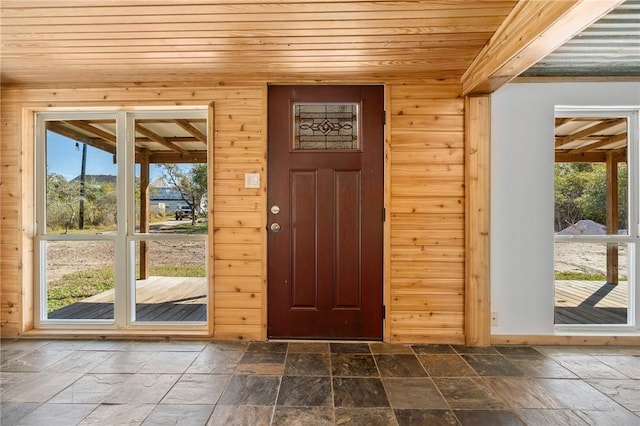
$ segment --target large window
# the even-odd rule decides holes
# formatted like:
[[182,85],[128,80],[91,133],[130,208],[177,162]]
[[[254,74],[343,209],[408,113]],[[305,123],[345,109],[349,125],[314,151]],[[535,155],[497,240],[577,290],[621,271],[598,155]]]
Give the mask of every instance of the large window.
[[206,328],[209,293],[207,283],[207,255],[209,176],[207,160],[208,133],[206,109],[187,108],[157,111],[71,112],[46,112],[37,114],[36,159],[37,199],[36,302],[38,327],[135,327],[172,328],[184,326]]
[[555,263],[555,325],[563,327],[589,327],[632,326],[635,321],[634,314],[638,288],[638,210],[640,183],[638,177],[638,114],[632,111],[576,109],[560,108],[556,110],[555,143]]

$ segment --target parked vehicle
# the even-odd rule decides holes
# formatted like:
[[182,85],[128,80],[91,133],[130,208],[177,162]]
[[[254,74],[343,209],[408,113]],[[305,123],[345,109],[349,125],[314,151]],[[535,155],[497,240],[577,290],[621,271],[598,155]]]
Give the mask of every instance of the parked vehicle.
[[195,213],[191,207],[187,205],[180,205],[176,207],[175,215],[175,219],[177,220],[181,220],[185,218],[191,219],[193,214],[195,220],[197,217],[197,213]]

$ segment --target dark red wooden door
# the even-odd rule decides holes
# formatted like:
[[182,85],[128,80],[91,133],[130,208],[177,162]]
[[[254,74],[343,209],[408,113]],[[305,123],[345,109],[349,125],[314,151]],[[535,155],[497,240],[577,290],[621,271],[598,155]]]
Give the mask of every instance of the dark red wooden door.
[[269,90],[268,177],[268,337],[382,339],[383,291],[383,186],[384,94],[382,86],[271,86]]

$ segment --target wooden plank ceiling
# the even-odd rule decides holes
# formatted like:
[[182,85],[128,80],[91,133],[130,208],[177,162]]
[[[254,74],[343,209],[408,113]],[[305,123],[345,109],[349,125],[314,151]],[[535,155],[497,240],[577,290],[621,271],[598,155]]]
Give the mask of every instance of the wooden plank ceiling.
[[600,118],[576,117],[574,118],[556,118],[555,129],[555,157],[557,162],[605,162],[608,153],[614,154],[616,160],[625,162],[627,154],[627,118]]
[[240,80],[281,82],[294,80],[319,81],[399,81],[410,78],[460,78],[516,4],[518,0],[436,0],[392,1],[274,0],[270,1],[234,0],[100,0],[2,0],[2,84],[58,84],[154,82],[178,82]]

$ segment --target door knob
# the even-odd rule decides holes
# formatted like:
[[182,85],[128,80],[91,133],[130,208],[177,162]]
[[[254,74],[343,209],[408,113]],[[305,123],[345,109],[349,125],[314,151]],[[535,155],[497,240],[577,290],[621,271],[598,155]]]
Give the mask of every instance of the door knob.
[[276,232],[276,233],[280,231],[281,227],[279,223],[274,223],[272,224],[271,224],[270,228],[272,232]]

